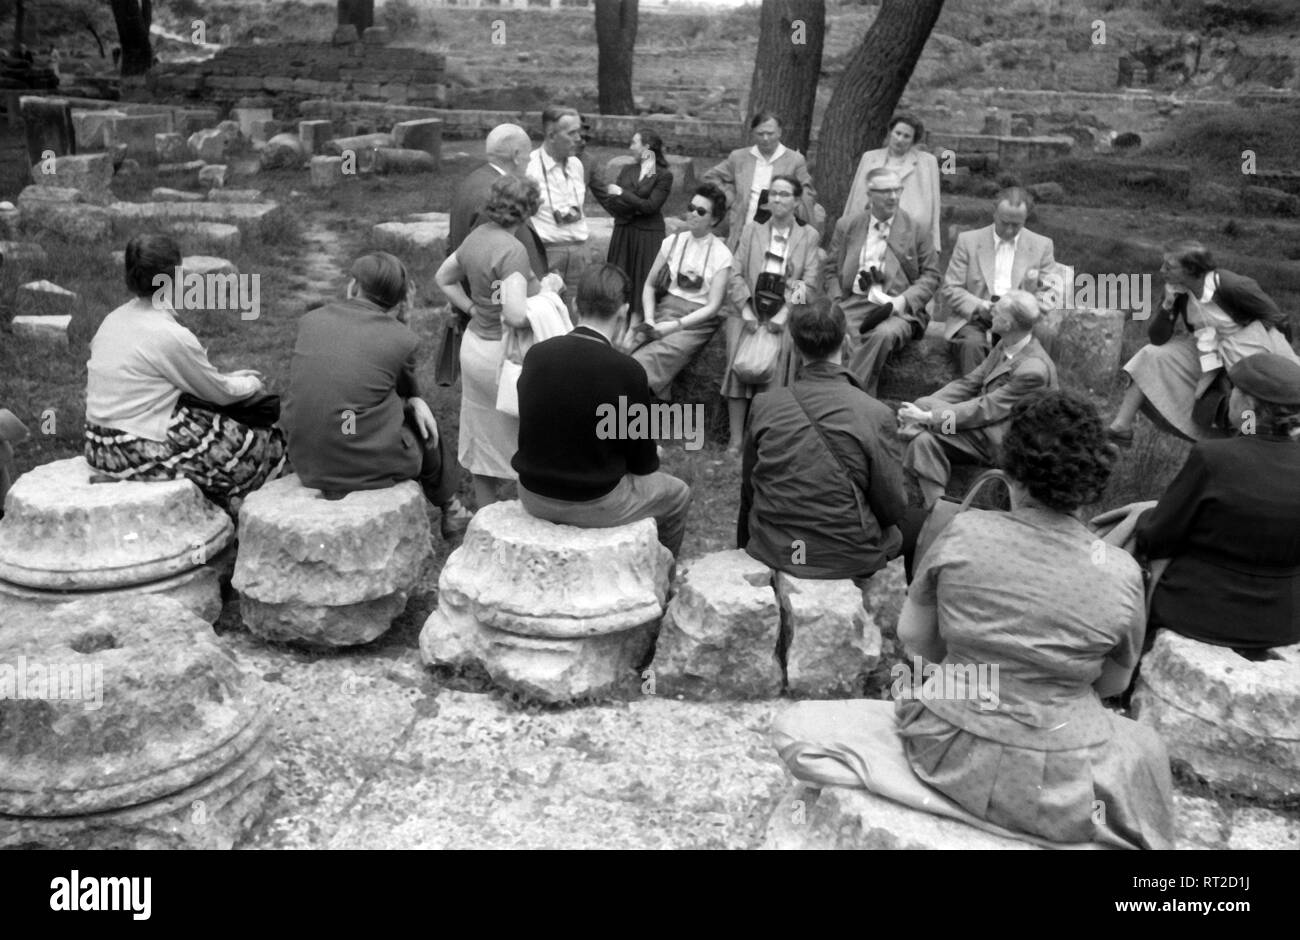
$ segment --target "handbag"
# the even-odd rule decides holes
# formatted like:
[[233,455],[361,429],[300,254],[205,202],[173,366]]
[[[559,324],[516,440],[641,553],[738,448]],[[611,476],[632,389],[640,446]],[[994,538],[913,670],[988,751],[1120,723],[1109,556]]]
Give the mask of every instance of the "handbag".
[[[671,255],[673,245],[665,255],[665,262],[660,268],[653,282],[654,294],[656,303],[660,302],[667,293],[671,285],[672,274],[666,259]],[[680,233],[673,236],[675,245],[680,239]],[[684,256],[684,245],[682,245],[682,255]],[[681,257],[679,257],[679,269],[681,262]]]
[[512,417],[519,418],[518,382],[522,371],[522,356],[519,351],[520,345],[519,331],[507,326],[502,359],[498,374],[498,385],[496,401],[496,410]]
[[751,332],[745,334],[740,340],[732,365],[732,374],[739,381],[748,385],[766,385],[775,380],[782,343],[781,337],[761,326]]
[[917,538],[913,566],[913,570],[919,570],[929,549],[956,515],[970,508],[979,491],[988,483],[994,480],[1001,481],[1010,491],[1009,480],[1002,470],[992,469],[980,474],[969,486],[964,496],[960,501],[945,495],[936,502],[930,511]]
[[459,315],[455,310],[450,310],[444,321],[442,329],[442,339],[434,369],[434,380],[439,387],[450,387],[460,379],[460,354],[463,332]]
[[274,426],[279,419],[281,402],[279,395],[263,392],[229,404],[221,405],[202,399],[189,393],[182,393],[177,404],[182,406],[222,415],[251,428],[269,428]]
[[776,315],[785,303],[786,279],[781,275],[768,272],[758,274],[752,299],[754,310],[760,318],[766,320]]

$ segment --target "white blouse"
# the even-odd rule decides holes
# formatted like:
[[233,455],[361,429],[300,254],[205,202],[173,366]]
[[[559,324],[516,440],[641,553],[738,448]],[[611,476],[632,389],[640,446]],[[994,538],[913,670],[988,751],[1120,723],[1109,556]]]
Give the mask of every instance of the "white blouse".
[[[722,239],[711,233],[700,240],[685,232],[664,240],[659,257],[667,262],[671,278],[669,293],[691,303],[704,304],[708,302],[709,289],[714,276],[731,267],[734,258]],[[690,276],[703,274],[702,284],[695,290],[688,290],[678,285],[678,273],[683,270]]]

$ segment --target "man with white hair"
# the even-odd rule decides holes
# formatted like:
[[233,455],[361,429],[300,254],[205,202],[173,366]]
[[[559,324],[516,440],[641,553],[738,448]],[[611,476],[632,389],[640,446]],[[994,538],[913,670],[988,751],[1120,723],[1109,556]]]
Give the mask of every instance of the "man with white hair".
[[[511,175],[523,177],[526,173],[532,144],[526,132],[516,124],[500,124],[489,133],[485,142],[487,162],[469,174],[460,184],[450,210],[450,226],[447,247],[448,254],[455,251],[474,228],[483,220],[482,211],[487,202],[492,184],[502,176]],[[520,226],[515,236],[527,250],[531,268],[539,281],[548,271],[545,247],[530,223]]]
[[904,457],[904,468],[916,476],[927,510],[944,495],[951,471],[950,458],[994,466],[1014,404],[1032,391],[1058,388],[1056,367],[1032,332],[1041,312],[1036,298],[1026,291],[1014,289],[1003,295],[992,307],[992,330],[1002,338],[975,370],[914,403],[903,403],[899,410],[900,436],[908,441]]
[[940,285],[939,255],[926,229],[898,208],[903,183],[897,172],[879,166],[867,174],[868,210],[837,221],[822,273],[826,295],[842,310],[846,320],[850,354],[848,368],[870,396],[876,397],[881,371],[890,357],[923,335],[930,318],[925,307]]
[[584,210],[586,195],[586,170],[578,155],[582,148],[581,118],[575,109],[549,105],[542,113],[544,139],[542,145],[531,153],[527,166],[527,175],[538,182],[542,200],[532,223],[545,247],[550,272],[559,274],[565,281],[566,299],[572,307],[579,279],[589,262],[589,229]]

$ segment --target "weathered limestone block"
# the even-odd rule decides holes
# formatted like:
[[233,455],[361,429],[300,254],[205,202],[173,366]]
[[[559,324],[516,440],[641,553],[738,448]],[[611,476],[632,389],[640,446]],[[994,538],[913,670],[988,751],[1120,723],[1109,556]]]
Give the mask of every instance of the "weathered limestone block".
[[155,156],[162,163],[182,162],[188,159],[189,153],[185,137],[177,133],[163,133],[155,135]]
[[672,154],[667,156],[669,169],[673,176],[673,188],[675,192],[684,193],[688,192],[695,186],[697,181],[692,158],[684,155]]
[[61,316],[73,313],[77,305],[77,294],[47,280],[37,280],[20,285],[15,295],[15,309],[18,314],[26,316]]
[[211,189],[207,195],[207,201],[227,203],[258,203],[263,201],[263,191],[255,189],[222,189]]
[[422,265],[439,265],[445,257],[446,241],[449,231],[449,223],[437,222],[388,222],[375,225],[372,230],[372,242],[377,249],[387,251],[409,262],[417,262]]
[[335,186],[342,182],[346,176],[343,172],[343,161],[341,157],[320,155],[312,157],[309,164],[311,185],[317,188],[327,188]]
[[239,131],[243,139],[251,141],[255,139],[254,132],[254,122],[273,120],[273,111],[269,108],[236,107],[231,110],[231,120],[238,122]]
[[347,45],[361,41],[355,24],[348,23],[337,26],[332,36],[332,44],[336,46]]
[[315,156],[323,147],[325,142],[333,137],[332,121],[326,120],[301,120],[298,126],[299,138],[308,156]]
[[161,178],[180,186],[197,187],[200,182],[200,174],[207,165],[201,159],[176,163],[158,164],[155,173]]
[[774,582],[782,613],[783,646],[786,650],[787,689],[792,694],[821,698],[860,694],[860,678],[878,663],[881,647],[881,628],[864,610],[862,593],[851,580],[814,580],[797,578],[778,571]]
[[953,819],[917,810],[862,789],[827,787],[819,790],[796,785],[787,796],[778,802],[770,818],[762,848],[768,850],[877,850],[916,849],[1025,850],[1039,849],[1039,845],[994,834]]
[[271,482],[246,498],[240,512],[239,536],[240,548],[232,584],[241,594],[241,614],[250,631],[266,639],[304,642],[328,647],[367,643],[385,632],[404,608],[430,550],[430,535],[423,494],[412,480],[381,490],[355,492],[339,500],[325,500],[319,491],[304,487],[295,475]]
[[448,558],[439,579],[439,606],[428,619],[419,639],[424,662],[462,668],[473,663],[487,671],[494,683],[528,698],[548,702],[570,701],[604,692],[635,678],[653,642],[664,607],[671,556],[658,542],[652,519],[608,529],[586,529],[557,525],[529,516],[516,501],[492,504],[475,515],[462,545]]
[[323,154],[334,156],[342,156],[354,164],[357,171],[373,170],[376,160],[376,151],[380,148],[390,148],[394,146],[391,133],[375,133],[355,136],[334,138],[323,145]]
[[1079,308],[1064,311],[1057,328],[1055,361],[1062,375],[1063,383],[1103,394],[1107,393],[1114,387],[1122,366],[1122,348],[1124,327],[1129,315],[1125,310]]
[[128,155],[139,159],[153,159],[155,155],[155,135],[160,134],[167,134],[175,131],[171,112],[152,114],[128,114],[122,117],[112,118],[105,122],[105,142],[108,147],[126,144]]
[[163,227],[178,240],[182,249],[198,253],[226,254],[236,252],[240,247],[243,240],[239,227],[230,224],[209,222],[176,222],[167,224]]
[[297,134],[280,133],[270,138],[260,155],[260,164],[264,169],[301,167],[305,162],[307,154]]
[[1238,793],[1265,799],[1278,799],[1300,795],[1300,652],[1293,648],[1272,652],[1275,657],[1253,663],[1229,649],[1197,642],[1166,630],[1159,633],[1150,652],[1144,657],[1132,704],[1137,719],[1155,728],[1165,743],[1172,759],[1186,762],[1200,777]]
[[0,849],[35,847],[53,850],[168,850],[189,849],[227,851],[237,846],[263,815],[272,787],[276,762],[268,736],[263,736],[239,758],[212,776],[174,794],[123,809],[66,817],[19,817],[0,814]]
[[381,174],[435,172],[438,168],[438,162],[436,158],[423,150],[413,149],[380,148],[375,151],[375,171]]
[[588,529],[559,525],[530,516],[518,501],[493,503],[475,515],[460,547],[449,558],[440,577],[440,597],[467,598],[474,617],[486,626],[522,635],[567,638],[602,635],[657,622],[663,613],[672,556],[658,541],[653,519],[613,528]]
[[185,273],[192,273],[204,276],[211,274],[226,275],[239,273],[237,266],[227,259],[208,255],[191,255],[183,258],[182,267]]
[[0,662],[12,667],[12,695],[0,697],[0,814],[0,833],[18,816],[65,816],[97,813],[135,806],[186,790],[238,762],[257,746],[267,730],[269,712],[260,700],[257,680],[217,643],[209,625],[167,598],[138,596],[110,600],[94,599],[11,616],[0,634]]
[[203,194],[168,188],[159,187],[152,190],[150,196],[152,201],[194,202],[203,200]]
[[72,319],[71,315],[19,315],[12,318],[11,327],[14,335],[54,346],[65,347],[69,344],[68,331]]
[[122,231],[118,234],[125,234],[128,227],[141,223],[160,225],[179,223],[212,222],[233,225],[250,235],[260,234],[263,224],[269,224],[273,215],[279,211],[278,202],[232,203],[208,200],[194,203],[161,202],[157,203],[114,203],[109,208]]
[[187,145],[189,152],[194,158],[207,162],[218,163],[225,159],[230,149],[229,135],[223,131],[215,128],[196,131],[188,137]]
[[103,150],[106,146],[105,133],[105,126],[109,120],[127,116],[126,112],[114,110],[74,109],[70,111],[78,153]]
[[57,157],[48,163],[44,161],[31,167],[31,178],[33,183],[40,186],[77,189],[92,201],[106,201],[111,196],[110,185],[114,171],[110,157],[102,152],[82,155]]
[[53,606],[87,600],[109,600],[121,597],[145,595],[165,597],[175,601],[207,623],[215,623],[222,609],[219,574],[215,568],[204,565],[180,574],[145,584],[103,591],[65,592],[35,590],[0,581],[0,608],[7,612],[21,610],[33,612],[41,610],[47,611]]
[[214,108],[188,108],[186,109],[177,109],[173,111],[177,132],[185,136],[189,135],[201,129],[215,126],[221,118],[218,110]]
[[710,554],[688,563],[678,576],[677,589],[664,618],[652,667],[662,694],[681,694],[695,699],[776,697],[782,688],[782,669],[777,653],[780,630],[780,614],[772,585],[773,571],[740,549]]
[[227,168],[225,164],[208,164],[198,171],[198,185],[210,188],[219,188],[224,186]]
[[440,159],[443,121],[436,118],[425,118],[395,123],[392,130],[392,136],[395,148],[418,150],[424,151],[433,158],[436,166]]
[[44,265],[48,259],[43,247],[37,243],[13,241],[0,241],[0,256],[5,264]]
[[0,520],[0,579],[22,586],[54,590],[98,590],[146,583],[190,570],[214,556],[231,542],[234,532],[229,517],[205,499],[192,481],[90,483],[90,468],[81,457],[57,461],[35,468],[17,479],[7,498],[5,519]]
[[266,118],[253,120],[250,125],[251,133],[251,140],[255,149],[259,146],[263,146],[273,137],[282,132],[282,126],[280,122],[273,119]]
[[361,36],[366,45],[382,46],[388,44],[391,40],[391,35],[390,30],[386,27],[372,26],[366,28]]

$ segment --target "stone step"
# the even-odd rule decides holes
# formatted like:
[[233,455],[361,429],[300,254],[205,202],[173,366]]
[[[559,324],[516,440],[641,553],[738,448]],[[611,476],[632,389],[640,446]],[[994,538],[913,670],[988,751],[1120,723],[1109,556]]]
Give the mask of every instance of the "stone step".
[[257,238],[273,223],[281,209],[278,203],[232,203],[213,201],[191,203],[185,202],[157,202],[141,203],[115,202],[108,207],[116,233],[122,235],[145,226],[161,226],[198,223],[215,223],[236,226],[245,237]]

